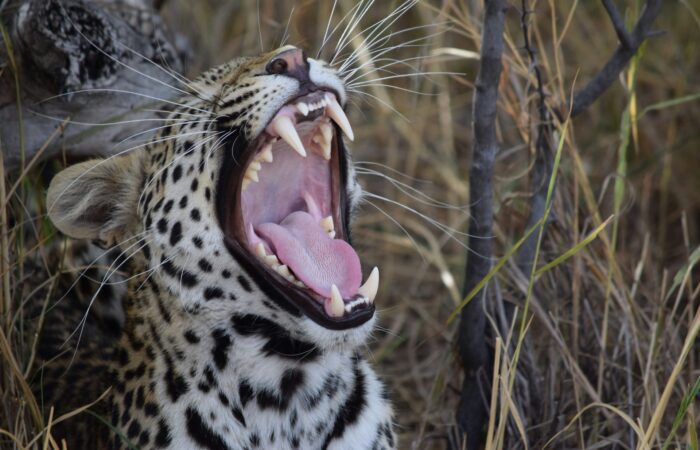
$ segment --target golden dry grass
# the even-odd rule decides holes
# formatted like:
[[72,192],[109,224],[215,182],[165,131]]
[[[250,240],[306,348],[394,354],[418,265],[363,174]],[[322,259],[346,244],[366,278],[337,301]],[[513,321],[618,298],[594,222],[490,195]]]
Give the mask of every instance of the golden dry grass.
[[[577,246],[608,217],[615,216],[598,237],[563,262],[539,274],[531,296],[527,296],[529,279],[508,261],[488,285],[496,300],[487,305],[490,333],[487,339],[496,356],[495,372],[481,374],[497,386],[492,397],[484,392],[484,401],[492,405],[486,448],[698,448],[700,402],[690,391],[700,378],[699,328],[700,190],[700,102],[687,97],[700,93],[700,3],[690,0],[666,1],[655,27],[666,32],[648,42],[635,65],[636,82],[628,70],[604,96],[565,130],[551,222],[544,236],[540,257],[541,266]],[[381,321],[368,353],[394,394],[401,448],[445,449],[455,426],[454,415],[461,385],[461,371],[454,345],[456,323],[445,323],[463,297],[460,288],[466,253],[464,245],[469,198],[467,177],[471,144],[471,109],[480,40],[481,1],[422,2],[392,27],[396,30],[433,25],[401,35],[395,42],[436,34],[417,46],[395,50],[393,58],[424,57],[411,65],[430,72],[450,71],[464,75],[414,77],[387,81],[405,91],[372,84],[361,88],[373,97],[356,95],[350,110],[357,138],[353,149],[362,182],[370,194],[354,228],[354,241],[365,263],[379,266],[382,273],[379,302]],[[268,0],[233,2],[171,0],[163,13],[172,27],[188,35],[193,52],[189,75],[238,55],[278,46],[289,22],[289,42],[315,50],[323,35],[332,1],[298,1],[293,3]],[[496,168],[496,260],[522,237],[528,212],[529,176],[534,159],[535,96],[517,8],[508,12],[503,74],[501,79],[498,124],[500,148]],[[531,18],[532,37],[544,72],[549,105],[560,106],[601,67],[618,42],[599,2],[537,0]],[[21,299],[16,298],[20,256],[38,248],[22,249],[19,228],[2,215],[2,296],[4,308],[0,346],[3,356],[0,401],[0,447],[53,448],[35,414],[23,380],[31,338],[22,336],[14,316],[21,313]],[[30,173],[11,201],[15,206],[40,191],[39,175]],[[509,301],[521,307],[527,297],[529,313],[509,323],[502,304]],[[384,17],[400,2],[377,1],[364,23]],[[641,1],[618,2],[633,20]],[[336,20],[353,6],[352,0],[340,0]],[[516,366],[513,352],[524,336]],[[5,190],[16,181],[6,174]],[[396,67],[401,74],[412,71],[411,67]],[[661,103],[686,98],[679,104]]]

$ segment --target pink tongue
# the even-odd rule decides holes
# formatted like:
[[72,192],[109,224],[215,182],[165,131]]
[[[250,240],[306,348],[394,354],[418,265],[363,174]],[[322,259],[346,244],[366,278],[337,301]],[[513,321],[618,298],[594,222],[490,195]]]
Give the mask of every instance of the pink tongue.
[[331,285],[335,284],[344,298],[349,298],[356,294],[361,282],[361,270],[359,256],[348,243],[340,239],[332,240],[314,217],[307,212],[297,211],[287,216],[279,225],[274,223],[264,223],[257,226],[255,231],[271,246],[281,262],[289,267],[296,277],[317,293],[326,298],[331,297]]

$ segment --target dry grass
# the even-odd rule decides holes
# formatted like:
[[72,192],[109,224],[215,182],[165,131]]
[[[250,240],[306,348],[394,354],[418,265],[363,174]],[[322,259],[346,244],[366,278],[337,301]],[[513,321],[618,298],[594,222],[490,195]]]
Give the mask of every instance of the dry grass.
[[[495,299],[486,306],[490,324],[489,343],[495,353],[495,372],[481,374],[498,388],[483,400],[491,405],[487,448],[698,448],[700,356],[696,343],[700,324],[699,305],[700,215],[700,100],[673,104],[659,103],[700,93],[700,5],[690,0],[666,1],[656,27],[667,32],[649,41],[640,57],[614,87],[562,133],[561,160],[553,203],[553,219],[544,236],[539,259],[541,266],[575,247],[570,258],[540,272],[529,296],[529,278],[508,261],[487,286]],[[419,95],[374,83],[362,88],[373,97],[355,96],[351,114],[357,137],[353,148],[363,184],[371,194],[355,226],[355,241],[365,262],[382,268],[379,307],[382,319],[370,351],[375,364],[392,389],[398,415],[401,448],[444,449],[454,431],[454,414],[461,384],[460,365],[453,347],[455,326],[445,322],[463,298],[459,288],[464,266],[468,195],[467,173],[471,143],[471,104],[478,63],[471,53],[480,50],[480,1],[423,2],[393,26],[394,30],[433,24],[430,28],[408,32],[395,42],[440,32],[419,46],[394,51],[397,58],[425,57],[412,63],[424,71],[451,71],[465,75],[390,80],[391,84],[426,95]],[[170,0],[165,12],[170,24],[189,36],[194,53],[189,72],[193,74],[235,56],[277,46],[289,20],[290,43],[316,49],[333,2],[297,1],[290,19],[291,3],[269,0],[234,2]],[[56,448],[42,431],[52,420],[36,416],[36,404],[28,395],[24,376],[31,353],[31,336],[22,335],[20,288],[23,256],[42,248],[23,248],[22,203],[41,206],[39,173],[29,173],[9,200],[11,220],[2,216],[2,287],[0,349],[3,355],[0,400],[0,447],[35,448]],[[503,256],[522,236],[528,209],[528,176],[532,167],[535,100],[517,9],[509,11],[498,123],[501,147],[496,168],[496,255]],[[531,17],[532,38],[542,65],[550,105],[560,105],[601,67],[618,42],[599,2],[538,1]],[[365,23],[384,17],[398,2],[377,2]],[[503,304],[528,305],[528,314],[508,319]],[[615,217],[596,238],[583,247],[584,239],[610,216]],[[622,1],[632,19],[642,1]],[[15,179],[6,175],[1,204]],[[353,1],[341,0],[340,12],[348,11]],[[46,230],[42,219],[33,219],[39,230]]]

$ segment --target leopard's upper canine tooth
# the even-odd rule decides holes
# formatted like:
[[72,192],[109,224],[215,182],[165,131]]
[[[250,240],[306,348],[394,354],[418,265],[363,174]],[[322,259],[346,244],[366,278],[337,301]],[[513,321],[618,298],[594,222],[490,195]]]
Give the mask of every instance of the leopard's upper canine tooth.
[[352,141],[354,141],[354,134],[348,119],[341,107],[332,95],[331,97],[327,97],[327,102],[326,111],[328,115],[342,130],[347,137]]
[[307,116],[309,112],[309,107],[306,103],[300,102],[296,104],[297,109],[305,116]]
[[365,283],[358,289],[358,294],[368,298],[370,305],[374,302],[378,289],[379,281],[379,272],[377,267],[374,267],[371,272]]
[[293,149],[302,157],[306,157],[306,152],[299,136],[294,126],[294,124],[290,118],[286,116],[277,116],[271,124],[274,131]]
[[340,293],[336,285],[334,283],[331,287],[331,299],[330,308],[331,312],[334,317],[342,317],[345,310],[344,302]]

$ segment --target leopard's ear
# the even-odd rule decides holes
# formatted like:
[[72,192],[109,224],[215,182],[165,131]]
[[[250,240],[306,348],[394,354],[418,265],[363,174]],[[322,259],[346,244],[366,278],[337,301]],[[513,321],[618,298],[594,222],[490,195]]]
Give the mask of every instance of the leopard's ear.
[[140,155],[136,152],[125,156],[91,160],[69,167],[56,175],[51,182],[47,195],[47,203],[48,215],[56,227],[65,234],[74,238],[99,240],[108,245],[113,245],[121,241],[130,234],[136,232],[138,221],[137,205],[144,177]]

